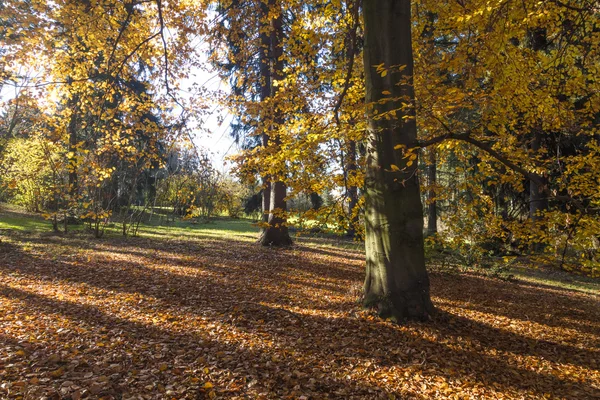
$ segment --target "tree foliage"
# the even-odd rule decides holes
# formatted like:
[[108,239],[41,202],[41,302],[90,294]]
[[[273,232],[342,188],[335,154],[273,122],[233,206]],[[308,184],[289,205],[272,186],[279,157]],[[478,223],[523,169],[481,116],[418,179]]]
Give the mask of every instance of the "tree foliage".
[[[362,2],[350,0],[296,2],[287,0],[160,1],[62,1],[13,0],[0,5],[0,85],[17,89],[17,97],[5,103],[1,142],[4,160],[14,159],[21,136],[51,151],[37,154],[28,174],[44,165],[45,173],[35,178],[47,185],[39,205],[56,220],[58,214],[87,217],[101,224],[115,212],[130,215],[136,204],[152,202],[161,176],[168,176],[168,154],[197,128],[215,98],[234,116],[235,128],[243,150],[235,157],[237,177],[248,185],[260,185],[267,194],[278,190],[277,203],[264,210],[268,226],[283,228],[290,224],[286,217],[300,210],[286,210],[286,198],[330,194],[332,200],[303,211],[293,220],[306,227],[308,221],[361,238],[365,219],[364,184],[367,157],[365,105],[370,109],[385,109],[376,119],[392,122],[410,108],[417,116],[417,138],[400,150],[407,158],[388,167],[396,174],[409,169],[418,177],[435,166],[437,177],[421,187],[429,214],[439,217],[438,235],[430,239],[470,257],[474,263],[490,254],[508,257],[532,254],[540,261],[593,274],[598,272],[599,190],[598,154],[600,13],[593,1],[498,1],[412,2],[411,27],[415,69],[410,78],[401,73],[405,65],[388,65],[384,59],[373,63],[379,75],[402,87],[408,78],[414,83],[415,101],[405,101],[392,90],[382,90],[374,104],[365,104],[364,24]],[[210,93],[196,85],[188,95],[184,90],[194,71],[209,64],[230,84],[230,92]],[[422,148],[436,157],[416,157]],[[13,186],[14,178],[3,178],[4,187]]]

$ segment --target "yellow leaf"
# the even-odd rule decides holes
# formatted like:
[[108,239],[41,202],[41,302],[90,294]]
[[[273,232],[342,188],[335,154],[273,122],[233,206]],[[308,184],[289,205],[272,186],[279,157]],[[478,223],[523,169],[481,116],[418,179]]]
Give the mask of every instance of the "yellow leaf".
[[387,70],[385,70],[381,73],[381,77],[385,77],[387,74]]
[[392,171],[400,171],[400,170],[396,165],[392,164],[391,163],[390,167]]
[[62,368],[59,368],[49,373],[49,375],[53,378],[60,378],[64,373],[64,372]]
[[383,93],[381,94],[386,95],[391,95],[391,92],[386,90],[385,90],[381,92]]
[[204,384],[204,388],[206,389],[210,389],[214,387],[214,386],[211,382],[207,382]]

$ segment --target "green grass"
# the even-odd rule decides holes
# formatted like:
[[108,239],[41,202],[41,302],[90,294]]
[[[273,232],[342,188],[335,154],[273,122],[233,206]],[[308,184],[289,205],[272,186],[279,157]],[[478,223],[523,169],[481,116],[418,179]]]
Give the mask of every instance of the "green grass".
[[140,224],[140,235],[159,238],[164,236],[173,237],[212,237],[219,238],[235,236],[239,240],[244,240],[248,241],[257,239],[258,228],[254,226],[251,220],[245,219],[236,219],[216,218],[204,223],[195,223],[191,221],[180,220],[163,224],[151,223],[153,224]]
[[[197,223],[191,220],[178,220],[165,223],[163,219],[155,218],[149,224],[140,224],[139,235],[157,240],[187,239],[194,240],[231,238],[238,241],[255,242],[258,237],[258,229],[251,219],[236,219],[217,217],[205,223]],[[515,279],[533,284],[583,292],[596,295],[600,293],[600,280],[576,275],[562,271],[545,269],[536,269],[519,265],[501,269],[500,277]],[[28,213],[15,205],[0,204],[0,235],[3,230],[38,233],[51,232],[52,228],[51,223],[36,214]],[[356,256],[356,252],[364,252],[364,243],[329,234],[322,234],[298,233],[294,239],[297,244],[310,247],[336,250],[341,252],[348,251],[348,256]],[[121,224],[118,222],[107,225],[104,237],[111,237],[115,238],[121,236]],[[490,276],[490,271],[464,267],[460,268],[458,272],[479,273]],[[86,224],[69,225],[70,232],[80,232],[85,230]],[[439,270],[436,260],[432,260],[431,270]],[[447,272],[447,268],[441,269]]]
[[594,295],[600,295],[600,280],[578,275],[559,270],[535,269],[518,266],[509,268],[509,273],[519,280],[535,284],[542,285],[583,292]]
[[30,214],[25,212],[19,208],[11,205],[0,204],[0,229],[8,229],[20,231],[29,231],[34,232],[47,231],[52,229],[50,222],[45,220],[40,216],[34,214]]

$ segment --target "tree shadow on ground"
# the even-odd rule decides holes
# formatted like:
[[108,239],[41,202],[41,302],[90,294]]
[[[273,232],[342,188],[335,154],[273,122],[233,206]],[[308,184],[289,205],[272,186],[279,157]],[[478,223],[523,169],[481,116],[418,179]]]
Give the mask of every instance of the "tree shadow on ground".
[[[411,397],[429,398],[414,390],[402,388],[402,380],[420,376],[431,380],[442,379],[453,384],[460,381],[504,391],[529,392],[538,397],[548,393],[564,398],[582,398],[600,394],[589,378],[585,376],[569,379],[553,375],[550,370],[533,370],[523,360],[534,358],[544,365],[556,368],[568,365],[581,369],[597,369],[598,352],[585,349],[577,335],[572,336],[573,343],[527,336],[451,312],[431,323],[401,327],[377,320],[360,311],[349,293],[339,288],[349,288],[362,280],[360,260],[333,259],[330,254],[320,257],[304,247],[284,251],[257,248],[251,243],[211,239],[198,241],[145,239],[132,241],[108,240],[94,243],[96,258],[89,260],[77,252],[87,244],[58,237],[53,242],[71,249],[74,256],[52,261],[45,253],[34,253],[14,244],[3,243],[0,252],[0,274],[16,280],[13,286],[2,285],[1,296],[23,302],[23,312],[64,316],[81,326],[80,336],[93,341],[98,332],[121,332],[125,346],[116,352],[118,361],[132,369],[149,369],[157,363],[152,352],[136,361],[130,360],[127,353],[152,340],[174,347],[166,357],[167,363],[197,365],[190,353],[203,354],[219,380],[225,374],[235,381],[229,394],[267,391],[271,397],[289,393],[299,386],[331,398],[348,398],[348,392],[362,399],[390,393]],[[576,296],[558,290],[550,295],[534,287],[474,277],[434,274],[432,291],[442,302],[451,302],[454,308],[482,312],[523,322],[531,321],[551,327],[565,326],[582,335],[598,335],[591,327],[598,323],[596,303],[584,296]],[[21,278],[56,287],[75,298],[83,286],[88,291],[80,299],[93,305],[62,300],[35,292],[35,288],[16,287]],[[118,303],[117,310],[131,308],[131,315],[146,322],[134,321],[111,314],[110,302]],[[396,383],[376,383],[382,370],[396,379]],[[251,347],[245,337],[254,337],[264,341],[263,346]],[[125,390],[121,381],[116,380],[110,391]],[[205,321],[200,330],[188,321]],[[177,359],[177,349],[183,349],[186,359]],[[226,336],[224,331],[236,332],[240,338]],[[48,244],[43,237],[29,244]],[[557,313],[556,320],[546,315],[553,311]]]

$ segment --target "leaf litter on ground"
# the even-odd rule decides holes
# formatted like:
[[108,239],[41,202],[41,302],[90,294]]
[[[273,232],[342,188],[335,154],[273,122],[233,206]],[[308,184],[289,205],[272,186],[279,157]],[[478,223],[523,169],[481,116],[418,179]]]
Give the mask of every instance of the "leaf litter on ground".
[[394,325],[359,307],[357,299],[364,270],[364,255],[360,251],[321,246],[305,242],[288,249],[262,248],[241,235],[188,235],[180,238],[175,232],[152,237],[91,239],[81,234],[45,236],[20,232],[4,233],[0,245],[0,399],[200,399],[205,398],[256,399],[526,399],[531,398],[600,399],[600,317],[598,296],[525,282],[511,282],[462,273],[435,272],[431,275],[433,300],[441,314],[432,322]]

